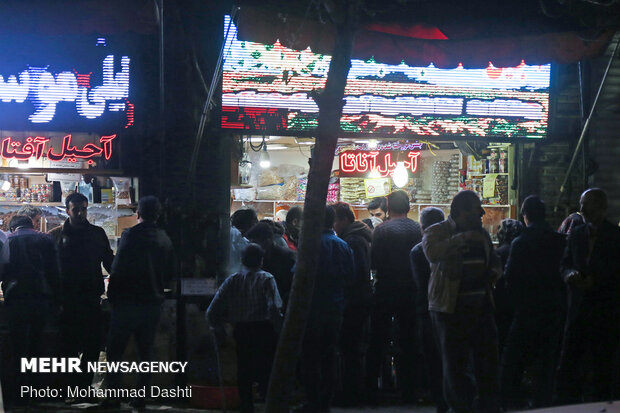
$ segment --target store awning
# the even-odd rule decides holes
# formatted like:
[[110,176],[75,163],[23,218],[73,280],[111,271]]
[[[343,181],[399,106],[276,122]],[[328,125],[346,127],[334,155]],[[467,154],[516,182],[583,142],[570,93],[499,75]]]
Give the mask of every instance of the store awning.
[[[440,68],[455,68],[461,63],[468,68],[486,68],[491,61],[495,67],[516,67],[523,59],[528,64],[544,64],[552,62],[565,64],[596,56],[602,52],[612,37],[614,30],[607,30],[590,39],[583,39],[577,32],[571,31],[552,32],[524,35],[482,38],[460,39],[448,38],[441,29],[430,25],[419,24],[406,27],[391,25],[372,24],[364,27],[356,36],[352,58],[364,60],[373,58],[378,62],[390,64],[398,64],[402,61],[411,66],[427,66],[431,63]],[[335,34],[332,26],[308,19],[304,20],[255,7],[243,6],[239,12],[237,27],[239,39],[273,45],[278,40],[285,46],[299,51],[309,47],[315,53],[332,54]]]

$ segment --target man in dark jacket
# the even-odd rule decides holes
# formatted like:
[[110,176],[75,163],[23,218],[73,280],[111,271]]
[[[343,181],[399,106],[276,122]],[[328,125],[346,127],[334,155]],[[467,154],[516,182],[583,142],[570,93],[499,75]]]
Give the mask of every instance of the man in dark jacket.
[[325,212],[324,230],[321,236],[321,245],[318,268],[314,287],[311,308],[302,346],[302,365],[303,379],[306,391],[307,403],[300,410],[306,413],[329,412],[333,387],[334,373],[334,360],[340,331],[345,300],[345,286],[350,285],[354,270],[353,254],[349,246],[342,240],[338,238],[332,229],[335,215],[333,208],[327,206]]
[[520,389],[525,355],[530,351],[535,352],[539,359],[539,367],[536,371],[535,382],[534,406],[539,407],[551,404],[553,389],[553,379],[557,352],[561,335],[565,300],[565,290],[560,274],[560,262],[564,251],[565,241],[563,236],[552,229],[545,220],[545,205],[538,196],[529,196],[524,200],[521,210],[526,226],[521,235],[512,242],[504,274],[510,299],[514,306],[514,315],[507,337],[501,365],[501,380],[504,407],[515,407],[523,404],[522,395]]
[[104,292],[104,282],[101,265],[110,273],[113,254],[107,236],[103,228],[91,224],[87,219],[88,198],[79,193],[71,193],[65,201],[68,218],[63,225],[51,230],[50,234],[55,239],[59,254],[61,273],[62,306],[63,310],[60,316],[60,329],[62,335],[65,355],[78,358],[81,353],[81,374],[71,375],[76,380],[72,384],[85,388],[92,384],[93,373],[88,372],[87,363],[97,361],[101,350],[103,321],[101,307],[101,297]]
[[397,370],[402,399],[404,403],[415,402],[414,375],[415,367],[415,289],[409,262],[409,253],[414,246],[421,241],[422,236],[419,224],[407,217],[410,207],[408,194],[400,189],[387,196],[387,205],[389,220],[374,228],[371,252],[371,265],[376,271],[374,299],[374,307],[371,312],[370,337],[367,355],[367,373],[366,380],[367,394],[370,404],[374,402],[380,368],[393,319],[397,320],[401,353],[397,360]]
[[274,241],[274,236],[273,227],[269,224],[265,222],[259,222],[250,229],[246,234],[247,237],[251,242],[256,243],[262,247],[264,251],[264,256],[261,269],[273,275],[277,284],[278,290],[283,303],[283,309],[285,312],[292,284],[293,274],[293,270],[296,260],[295,254],[292,250],[276,245]]
[[[438,413],[445,413],[448,408],[443,396],[441,366],[441,357],[434,334],[428,308],[428,286],[431,272],[429,263],[424,253],[421,241],[410,251],[410,260],[413,278],[416,285],[416,312],[418,328],[418,335],[423,353],[430,392]],[[420,223],[422,232],[427,228],[437,223],[442,222],[445,218],[443,211],[435,207],[427,207],[420,212]]]
[[613,362],[620,339],[620,228],[606,219],[607,207],[607,196],[603,190],[595,188],[584,191],[580,199],[581,211],[586,224],[575,227],[568,235],[566,252],[563,261],[563,277],[569,288],[569,305],[558,378],[558,400],[563,403],[577,403],[583,400],[585,376],[583,367],[589,353],[592,359],[588,364],[591,368],[593,399],[598,400],[611,400],[619,386],[614,380],[614,374],[617,378],[618,365]]
[[[39,357],[42,333],[53,304],[57,304],[60,290],[59,267],[56,247],[52,238],[48,235],[34,230],[32,220],[26,215],[15,215],[9,223],[11,233],[8,238],[8,245],[10,256],[9,262],[2,275],[1,279],[9,331],[9,337],[13,351],[11,381],[5,390],[5,403],[18,402],[20,385],[33,385],[29,377],[19,371],[21,357]],[[1,249],[6,250],[7,244]]]
[[367,225],[359,221],[355,221],[355,216],[349,204],[342,202],[332,205],[335,213],[334,229],[339,237],[345,241],[352,250],[355,266],[354,278],[345,291],[345,305],[340,340],[340,351],[343,361],[342,376],[343,398],[342,403],[349,406],[359,404],[362,400],[362,367],[364,336],[363,332],[369,318],[372,295],[372,287],[370,277],[370,244],[372,237],[372,232]]
[[[112,306],[111,321],[107,345],[107,356],[109,361],[121,361],[128,339],[133,335],[136,341],[140,361],[152,361],[152,348],[164,298],[164,289],[168,281],[176,275],[176,259],[172,243],[165,231],[157,227],[156,222],[160,214],[161,206],[158,199],[153,196],[147,196],[140,199],[138,207],[138,224],[123,233],[112,268],[108,290],[108,297]],[[120,387],[120,375],[116,373],[108,373],[109,387],[115,389]],[[141,373],[138,380],[138,388],[149,386],[150,374]],[[144,399],[134,399],[131,404],[137,408],[144,407]],[[117,406],[118,400],[107,400],[106,407]]]

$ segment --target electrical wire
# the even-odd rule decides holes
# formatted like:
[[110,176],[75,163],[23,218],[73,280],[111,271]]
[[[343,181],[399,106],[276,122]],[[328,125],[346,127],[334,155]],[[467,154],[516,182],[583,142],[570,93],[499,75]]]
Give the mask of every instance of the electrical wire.
[[262,137],[262,139],[261,143],[256,146],[253,145],[251,141],[251,137],[248,134],[247,142],[250,148],[255,152],[260,152],[266,145],[266,138],[264,134]]

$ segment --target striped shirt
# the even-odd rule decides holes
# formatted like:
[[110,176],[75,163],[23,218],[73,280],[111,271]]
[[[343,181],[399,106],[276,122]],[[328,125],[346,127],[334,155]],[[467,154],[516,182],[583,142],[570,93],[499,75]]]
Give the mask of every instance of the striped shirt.
[[226,322],[233,324],[240,322],[253,322],[270,320],[277,323],[281,315],[282,301],[274,278],[270,273],[260,270],[253,270],[243,267],[243,269],[227,278],[218,290],[206,313],[206,317],[211,326],[218,326]]

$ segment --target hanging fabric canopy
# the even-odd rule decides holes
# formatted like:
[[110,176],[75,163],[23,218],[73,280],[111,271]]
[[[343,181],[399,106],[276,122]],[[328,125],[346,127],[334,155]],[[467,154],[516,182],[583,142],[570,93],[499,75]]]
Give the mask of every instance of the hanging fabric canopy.
[[[596,56],[605,48],[613,35],[613,30],[604,31],[593,39],[583,39],[577,32],[567,31],[483,38],[461,39],[448,38],[442,29],[430,25],[418,24],[412,26],[371,24],[363,27],[356,35],[352,58],[364,60],[372,58],[378,62],[389,64],[398,64],[402,61],[411,66],[427,66],[431,63],[440,68],[455,68],[461,63],[468,68],[486,68],[490,61],[496,67],[515,67],[523,60],[529,65],[544,64],[552,62],[565,64]],[[255,7],[244,6],[240,9],[237,25],[239,39],[273,45],[278,40],[283,45],[292,49],[303,50],[309,47],[314,53],[331,54],[333,50],[335,32],[333,26],[312,20],[292,17]]]

